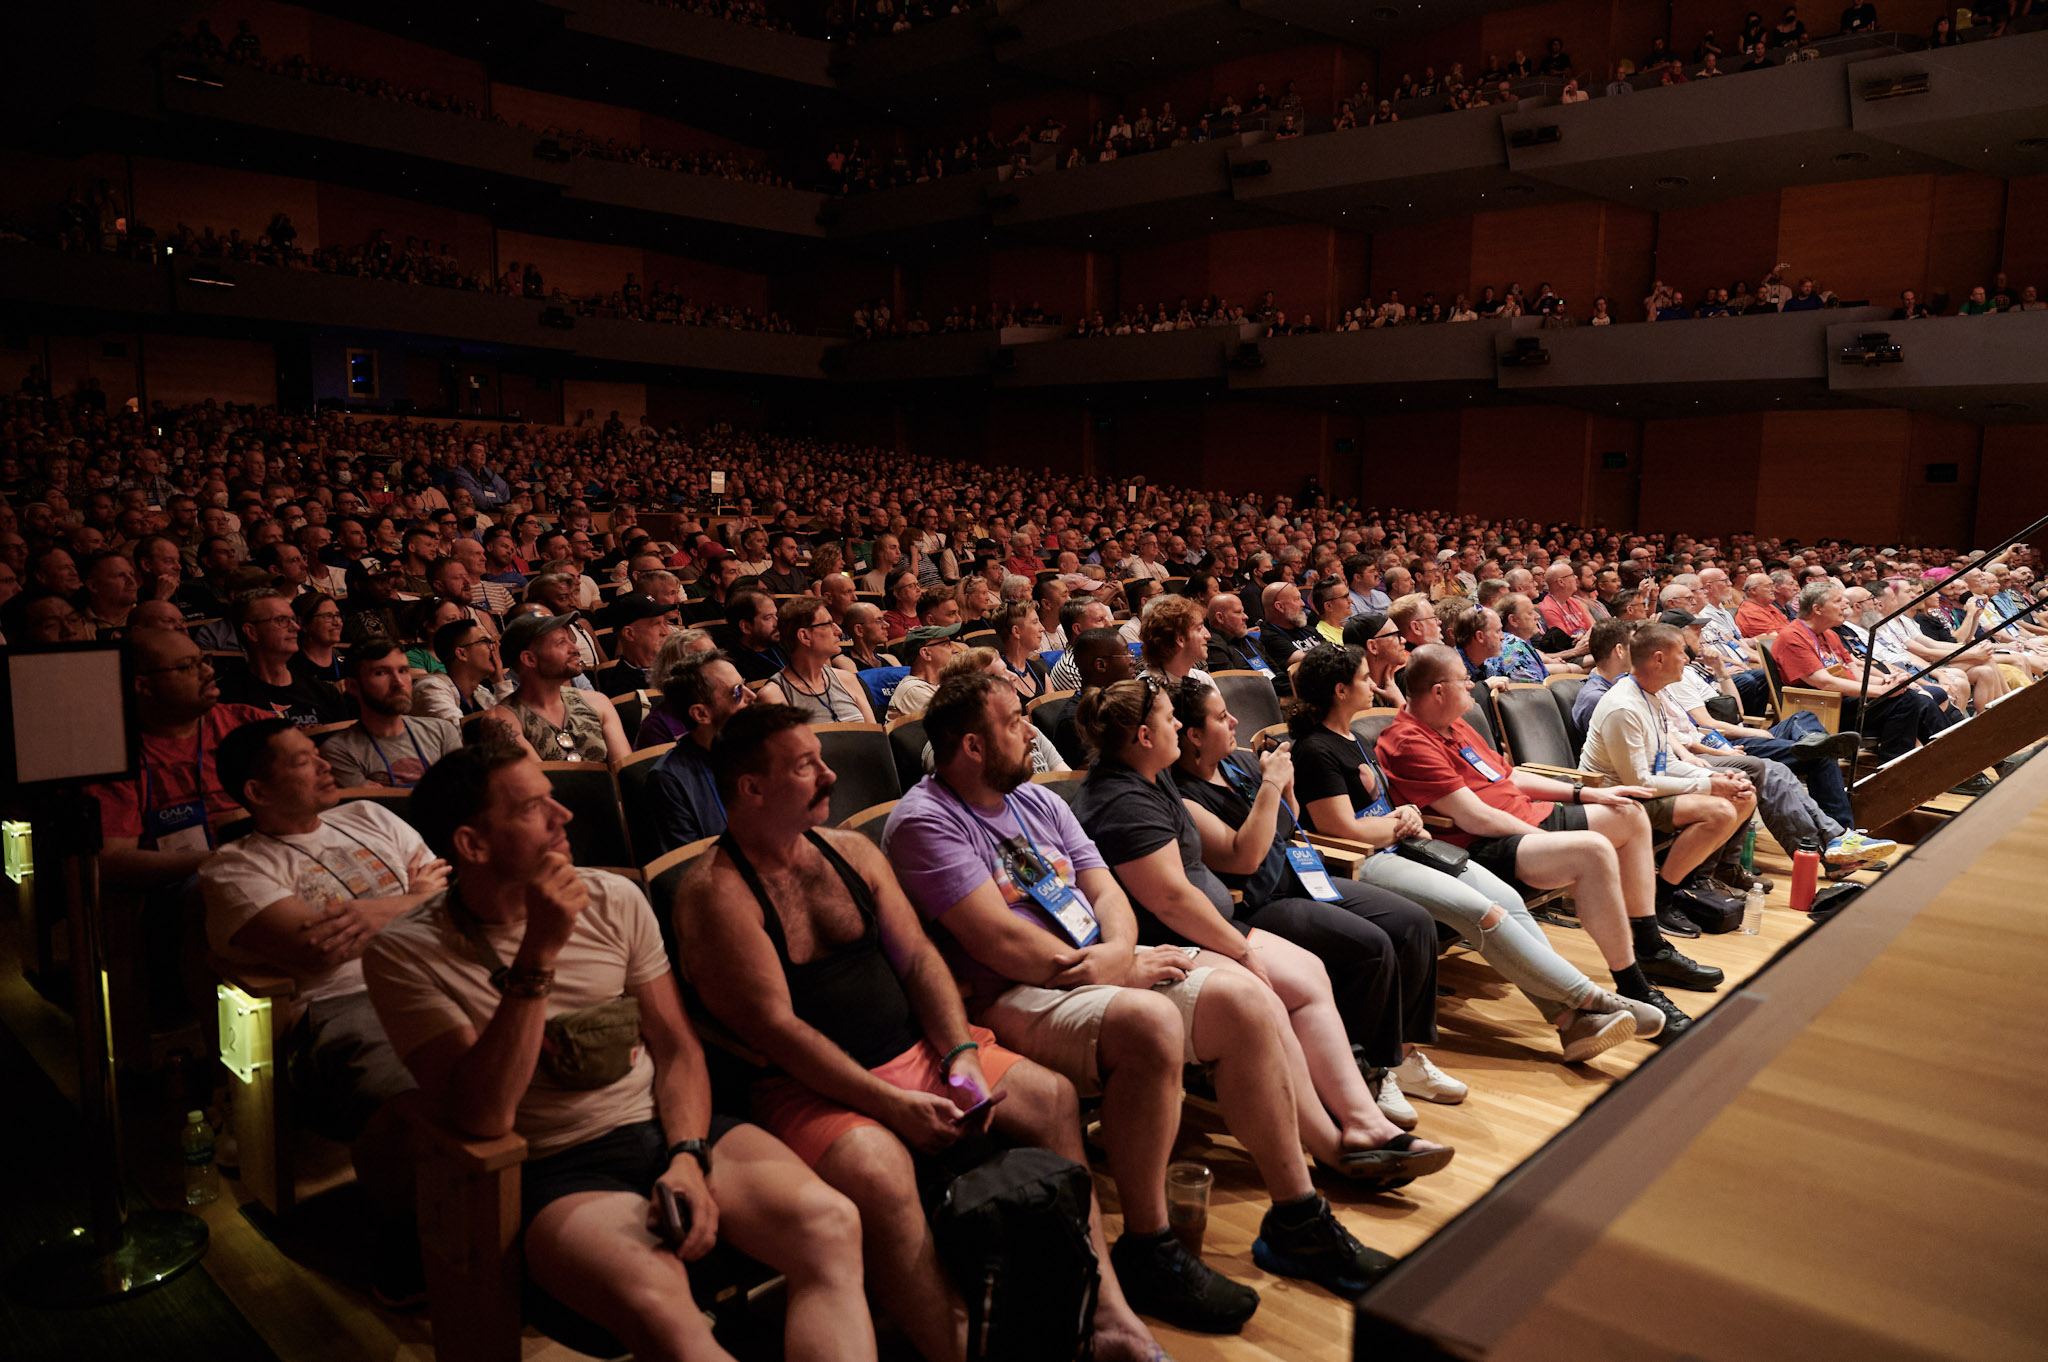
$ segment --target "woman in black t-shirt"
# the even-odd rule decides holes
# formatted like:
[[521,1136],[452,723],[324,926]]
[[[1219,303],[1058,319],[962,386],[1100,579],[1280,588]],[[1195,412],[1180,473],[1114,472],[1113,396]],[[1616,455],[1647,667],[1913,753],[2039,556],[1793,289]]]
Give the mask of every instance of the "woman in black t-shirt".
[[1203,863],[1244,896],[1239,917],[1314,952],[1324,962],[1351,1041],[1373,1068],[1395,1068],[1415,1044],[1435,1039],[1437,937],[1433,920],[1423,908],[1393,892],[1327,873],[1317,881],[1315,866],[1296,867],[1287,846],[1298,828],[1291,805],[1293,766],[1284,747],[1264,754],[1255,773],[1232,762],[1238,725],[1218,691],[1190,681],[1174,684],[1169,695],[1182,728],[1179,757],[1172,769],[1174,783],[1199,835]]
[[[1269,987],[1288,1016],[1288,1053],[1297,1094],[1314,1091],[1318,1102],[1298,1102],[1302,1144],[1323,1160],[1349,1152],[1387,1148],[1413,1153],[1442,1153],[1401,1134],[1379,1107],[1352,1052],[1336,1007],[1328,974],[1318,957],[1274,933],[1234,917],[1229,892],[1201,860],[1201,838],[1167,771],[1179,755],[1178,724],[1164,689],[1145,677],[1083,693],[1076,721],[1096,756],[1075,807],[1076,816],[1140,914],[1140,941],[1155,943],[1161,933],[1204,950],[1196,965],[1214,967],[1219,955],[1235,961]],[[1417,1173],[1444,1166],[1434,1159],[1413,1169]]]

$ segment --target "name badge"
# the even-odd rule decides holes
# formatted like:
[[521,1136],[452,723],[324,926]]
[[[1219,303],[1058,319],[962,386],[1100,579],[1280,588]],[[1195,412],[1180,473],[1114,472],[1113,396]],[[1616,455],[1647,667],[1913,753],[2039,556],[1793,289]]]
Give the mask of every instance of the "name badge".
[[1701,739],[1707,746],[1717,749],[1728,749],[1733,745],[1722,735],[1717,732],[1704,729],[1701,734]]
[[1269,678],[1274,675],[1272,668],[1261,652],[1255,649],[1250,654],[1251,668],[1260,674]]
[[1489,782],[1496,782],[1503,778],[1470,744],[1460,748],[1460,756]]
[[144,827],[159,852],[204,852],[212,848],[204,800],[191,800],[144,813]]
[[1086,947],[1100,938],[1099,924],[1056,868],[1032,850],[1012,856],[1011,875],[1018,885],[1061,930],[1076,947]]
[[1653,773],[1657,775],[1664,775],[1667,769],[1668,760],[1667,753],[1661,750],[1655,753],[1653,760]]
[[1290,844],[1285,849],[1289,864],[1308,893],[1318,901],[1333,902],[1339,898],[1318,851],[1312,846]]

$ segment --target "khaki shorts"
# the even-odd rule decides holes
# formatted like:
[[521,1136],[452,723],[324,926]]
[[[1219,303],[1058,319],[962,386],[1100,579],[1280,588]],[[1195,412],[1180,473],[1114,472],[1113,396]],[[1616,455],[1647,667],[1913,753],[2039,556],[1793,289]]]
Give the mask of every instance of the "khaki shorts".
[[1640,801],[1654,831],[1662,836],[1676,834],[1675,811],[1678,795],[1664,795]]
[[[983,1005],[974,1020],[991,1030],[1004,1046],[1067,1077],[1082,1097],[1096,1096],[1102,1091],[1098,1055],[1100,1029],[1109,1006],[1125,987],[1116,985],[1089,985],[1063,990],[1017,984]],[[1173,1001],[1181,1015],[1184,1033],[1183,1063],[1196,1064],[1193,1039],[1195,1010],[1203,984],[1214,967],[1192,968],[1184,979],[1153,987]],[[1198,947],[1179,947],[1191,962],[1200,952]]]

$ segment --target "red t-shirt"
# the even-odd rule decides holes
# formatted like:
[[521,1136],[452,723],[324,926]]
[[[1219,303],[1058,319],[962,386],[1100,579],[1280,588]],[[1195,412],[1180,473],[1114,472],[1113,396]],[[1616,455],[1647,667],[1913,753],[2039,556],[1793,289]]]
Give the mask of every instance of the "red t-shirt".
[[110,838],[144,838],[144,812],[172,808],[198,798],[201,769],[204,775],[204,793],[209,819],[238,812],[240,807],[221,787],[213,751],[227,732],[253,721],[275,717],[264,710],[245,705],[219,703],[203,715],[197,740],[144,736],[141,745],[141,772],[136,779],[92,785],[87,790],[100,804],[103,836]]
[[1738,628],[1744,637],[1755,637],[1762,634],[1782,632],[1786,629],[1789,622],[1774,606],[1751,599],[1745,599],[1737,609],[1734,617]]
[[1789,624],[1778,635],[1772,646],[1772,654],[1784,683],[1793,685],[1802,684],[1806,678],[1831,666],[1845,666],[1853,655],[1833,629],[1811,629],[1807,622]]
[[1574,636],[1591,628],[1592,622],[1590,612],[1582,599],[1576,595],[1568,601],[1552,592],[1538,603],[1539,614],[1547,625]]
[[[1412,803],[1425,810],[1458,788],[1471,789],[1483,803],[1537,827],[1549,816],[1554,804],[1530,799],[1511,779],[1511,765],[1462,719],[1454,722],[1452,735],[1446,738],[1405,710],[1380,734],[1375,755],[1389,782],[1397,803]],[[1468,846],[1476,836],[1456,829],[1431,829],[1432,834],[1455,846]],[[1492,770],[1497,778],[1490,780],[1462,755],[1467,747]]]

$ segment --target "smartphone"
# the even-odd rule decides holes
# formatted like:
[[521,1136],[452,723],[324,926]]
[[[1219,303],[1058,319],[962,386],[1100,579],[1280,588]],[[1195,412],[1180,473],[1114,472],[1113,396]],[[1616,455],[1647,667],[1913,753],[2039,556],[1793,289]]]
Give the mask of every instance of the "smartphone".
[[994,1091],[985,1096],[981,1101],[958,1113],[953,1119],[955,1126],[964,1126],[984,1111],[998,1104],[1008,1096],[1007,1091]]
[[691,1216],[687,1203],[680,1201],[666,1183],[657,1183],[655,1189],[659,1220],[659,1233],[664,1242],[671,1247],[679,1247],[687,1236],[691,1226]]
[[1262,733],[1254,738],[1252,750],[1259,756],[1274,750],[1291,746],[1291,739],[1274,734]]

